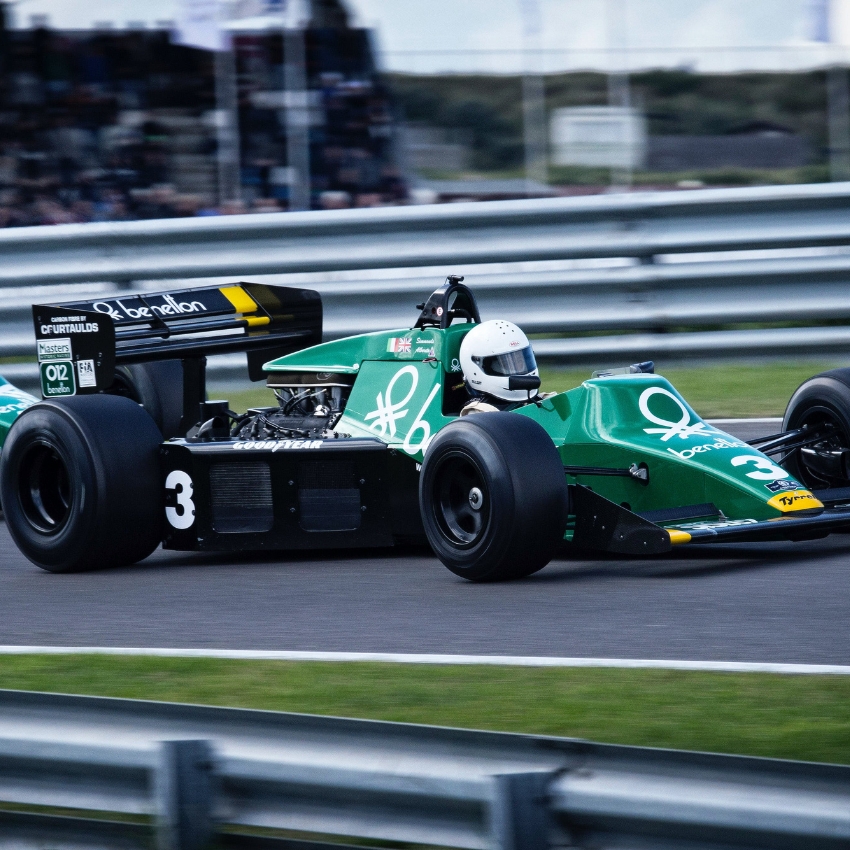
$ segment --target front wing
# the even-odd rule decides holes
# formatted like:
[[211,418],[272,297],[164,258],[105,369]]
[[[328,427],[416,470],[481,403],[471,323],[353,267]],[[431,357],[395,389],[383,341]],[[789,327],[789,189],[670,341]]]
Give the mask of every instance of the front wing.
[[729,543],[817,539],[832,533],[850,532],[850,489],[823,491],[814,494],[825,506],[822,510],[801,512],[765,520],[745,518],[727,519],[714,505],[705,504],[643,514],[636,514],[583,486],[576,486],[573,490],[574,521],[568,531],[567,538],[577,547],[630,555],[659,554],[669,551],[675,546],[690,543]]

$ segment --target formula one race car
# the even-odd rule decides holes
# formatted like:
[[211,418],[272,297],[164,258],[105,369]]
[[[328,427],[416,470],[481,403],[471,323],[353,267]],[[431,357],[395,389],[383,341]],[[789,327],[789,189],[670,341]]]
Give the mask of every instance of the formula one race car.
[[[160,542],[167,549],[215,551],[391,546],[395,541],[427,539],[439,559],[456,574],[475,581],[520,578],[541,569],[565,541],[576,547],[623,554],[659,554],[689,543],[812,539],[850,528],[850,389],[844,380],[821,375],[799,389],[789,406],[786,431],[761,441],[762,451],[702,421],[665,378],[652,373],[650,364],[595,374],[575,389],[548,397],[538,396],[539,379],[508,379],[526,398],[511,410],[458,415],[471,400],[460,362],[461,342],[481,320],[472,292],[453,276],[422,305],[413,327],[321,343],[322,309],[317,292],[249,283],[33,308],[44,401],[17,410],[0,459],[0,493],[10,534],[27,557],[42,568],[58,572],[133,563],[148,556]],[[265,379],[277,402],[239,415],[225,402],[205,399],[205,355],[246,351],[251,380]],[[131,385],[114,382],[117,371],[152,367]]]

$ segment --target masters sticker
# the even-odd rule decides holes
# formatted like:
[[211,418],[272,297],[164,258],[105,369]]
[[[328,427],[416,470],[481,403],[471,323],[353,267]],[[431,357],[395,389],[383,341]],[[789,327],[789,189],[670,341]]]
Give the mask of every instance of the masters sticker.
[[38,349],[38,363],[62,361],[70,361],[72,358],[71,338],[61,338],[59,339],[42,339],[37,341]]
[[44,398],[76,395],[76,387],[73,362],[68,361],[40,363],[41,387]]

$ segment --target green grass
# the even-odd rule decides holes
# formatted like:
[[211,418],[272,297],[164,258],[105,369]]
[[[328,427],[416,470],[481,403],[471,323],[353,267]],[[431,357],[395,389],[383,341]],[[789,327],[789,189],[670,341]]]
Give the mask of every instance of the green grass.
[[670,369],[661,371],[703,417],[713,417],[782,416],[792,394],[801,383],[819,372],[837,364],[813,363],[799,364],[781,363],[768,366],[760,365],[736,365],[720,366],[716,365],[694,369]]
[[[815,374],[839,364],[831,363],[789,363],[773,362],[762,364],[739,364],[733,363],[664,368],[663,363],[656,364],[656,371],[665,376],[702,417],[754,417],[781,416],[794,390],[805,380]],[[590,369],[569,371],[544,368],[542,373],[543,389],[562,391],[576,386],[590,375]]]
[[272,391],[261,383],[247,389],[233,391],[210,386],[207,394],[209,399],[227,399],[232,410],[241,413],[252,407],[260,407],[277,406],[277,401]]
[[850,677],[800,676],[605,669],[545,669],[481,666],[430,666],[369,663],[319,663],[87,656],[31,656],[0,656],[0,685],[5,688],[87,694],[257,708],[585,738],[598,741],[844,763],[850,763]]
[[[760,364],[747,364],[733,363],[664,368],[663,363],[657,364],[657,371],[667,377],[697,412],[704,417],[748,417],[781,416],[793,391],[806,379],[819,372],[840,364],[819,362],[794,363],[790,362],[771,362]],[[254,406],[268,406],[276,404],[273,394],[261,384],[253,388],[234,392],[210,390],[210,398],[220,397],[229,399],[232,408],[240,412]],[[564,391],[575,387],[591,376],[592,368],[564,369],[545,367],[541,371],[544,391]]]

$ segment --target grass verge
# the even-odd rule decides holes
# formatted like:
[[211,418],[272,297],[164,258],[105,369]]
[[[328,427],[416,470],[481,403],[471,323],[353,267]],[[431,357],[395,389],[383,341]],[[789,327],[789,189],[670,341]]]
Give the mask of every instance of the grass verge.
[[[806,379],[819,372],[840,364],[821,362],[772,362],[761,364],[730,363],[666,368],[660,363],[657,370],[670,380],[699,414],[704,417],[748,417],[781,416],[793,391]],[[271,391],[261,385],[250,389],[234,392],[212,388],[210,398],[219,397],[229,399],[232,407],[241,412],[252,406],[267,406],[277,404]],[[592,368],[564,369],[545,367],[541,370],[543,389],[550,391],[563,391],[576,387],[591,375]]]
[[0,657],[0,684],[5,688],[85,694],[279,710],[585,738],[604,742],[755,755],[850,764],[850,677],[721,673],[645,670],[402,665],[373,663],[289,662],[135,657],[26,655]]
[[[773,362],[761,364],[731,363],[666,368],[663,363],[657,364],[656,370],[670,381],[702,418],[722,417],[758,417],[781,416],[794,390],[809,377],[840,364],[823,362]],[[563,370],[544,368],[541,372],[544,389],[562,391],[576,386],[590,375],[591,370]]]

